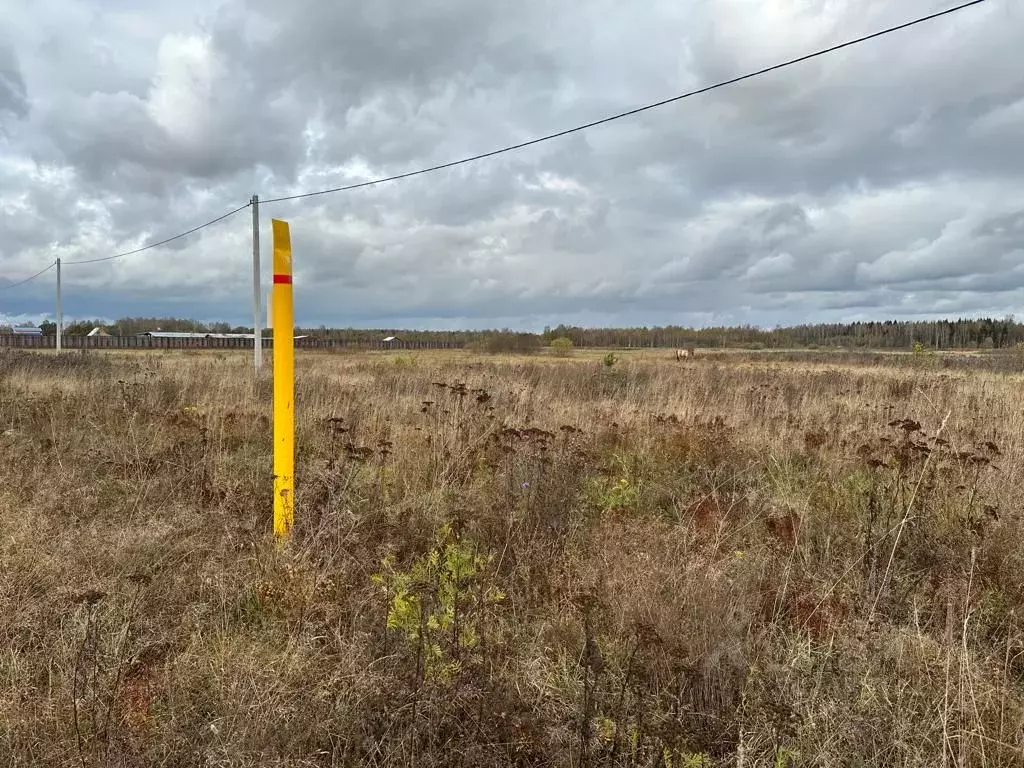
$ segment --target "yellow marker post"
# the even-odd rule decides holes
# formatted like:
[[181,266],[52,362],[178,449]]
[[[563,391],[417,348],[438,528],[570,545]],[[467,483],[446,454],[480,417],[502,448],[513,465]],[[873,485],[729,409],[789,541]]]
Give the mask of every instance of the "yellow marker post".
[[274,457],[274,533],[279,540],[288,536],[294,523],[294,328],[292,270],[292,257],[289,226],[285,221],[273,219],[273,286],[272,293],[273,321],[272,325],[273,335],[274,420],[273,425]]

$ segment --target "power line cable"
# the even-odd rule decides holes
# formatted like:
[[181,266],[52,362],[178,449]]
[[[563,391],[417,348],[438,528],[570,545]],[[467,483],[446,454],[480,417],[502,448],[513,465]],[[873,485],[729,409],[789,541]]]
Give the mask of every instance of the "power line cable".
[[194,233],[233,216],[251,205],[251,201],[225,214],[185,231],[157,242],[151,243],[136,249],[104,257],[74,261],[64,261],[63,265],[83,265],[109,261],[137,254],[169,243]]
[[971,0],[954,7],[838,44],[752,72],[653,103],[537,138],[457,160],[387,177],[317,191],[261,200],[263,205],[307,198],[358,189],[413,177],[459,166],[525,148],[638,114],[779,70],[853,46],[982,4],[988,0]]
[[0,285],[0,290],[5,290],[17,287],[23,285],[32,281],[46,273],[56,266],[56,262],[54,261],[49,264],[48,266],[31,276],[20,281],[3,285]]

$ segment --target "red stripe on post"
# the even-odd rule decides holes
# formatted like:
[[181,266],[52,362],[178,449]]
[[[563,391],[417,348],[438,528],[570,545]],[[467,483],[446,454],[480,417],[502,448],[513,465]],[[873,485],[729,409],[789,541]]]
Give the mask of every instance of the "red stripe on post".
[[292,284],[292,276],[284,274],[273,274],[273,284]]

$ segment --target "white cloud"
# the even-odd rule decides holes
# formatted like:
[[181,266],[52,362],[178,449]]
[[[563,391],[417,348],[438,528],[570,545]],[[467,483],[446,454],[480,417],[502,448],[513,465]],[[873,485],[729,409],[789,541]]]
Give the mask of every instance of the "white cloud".
[[161,40],[157,56],[157,66],[145,108],[156,124],[164,130],[171,140],[194,150],[198,149],[214,128],[215,108],[215,82],[223,76],[223,70],[209,44],[209,40],[198,36],[170,35]]

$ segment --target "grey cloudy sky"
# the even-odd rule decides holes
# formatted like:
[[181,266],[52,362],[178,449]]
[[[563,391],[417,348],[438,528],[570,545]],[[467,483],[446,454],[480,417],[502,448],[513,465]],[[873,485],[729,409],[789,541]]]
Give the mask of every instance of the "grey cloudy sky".
[[[270,216],[289,220],[295,249],[297,321],[308,324],[414,327],[540,327],[546,324],[776,324],[821,320],[1024,313],[1024,69],[1020,65],[1024,9],[1012,0],[991,0],[981,6],[842,52],[625,120],[476,164],[368,189],[263,207],[264,264],[269,263]],[[0,0],[0,319],[35,318],[52,310],[53,273],[21,287],[2,290],[60,256],[67,261],[103,257],[182,231],[244,203],[255,191],[264,199],[366,180],[482,152],[673,95],[948,7],[954,0],[735,0],[565,1],[393,0],[174,0],[143,4],[119,0]],[[247,211],[170,246],[111,262],[65,268],[66,313],[71,316],[182,315],[244,323],[251,317],[250,219]]]

